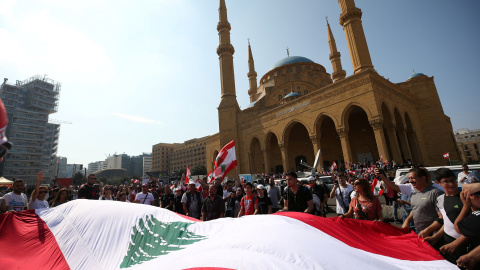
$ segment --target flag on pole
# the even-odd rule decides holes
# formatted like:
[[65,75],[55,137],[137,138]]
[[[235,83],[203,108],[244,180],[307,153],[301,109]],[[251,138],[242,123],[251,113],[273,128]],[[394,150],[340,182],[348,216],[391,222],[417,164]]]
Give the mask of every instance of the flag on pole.
[[222,180],[223,180],[226,175],[233,169],[236,168],[237,164],[234,139],[233,140],[223,147],[219,153],[216,158],[214,170],[214,176],[216,177],[221,176]]
[[383,194],[383,188],[382,190],[380,182],[375,176],[371,185],[371,190],[375,196],[379,196]]
[[213,171],[210,171],[207,176],[207,182],[208,184],[212,183],[212,182],[214,178]]
[[[237,218],[222,218],[212,221],[202,222],[168,210],[148,205],[104,200],[74,200],[53,208],[11,212],[0,215],[0,245],[1,249],[0,262],[2,269],[112,269],[145,270],[162,268],[175,269],[277,269],[281,270],[300,269],[370,269],[375,270],[394,269],[414,269],[445,270],[458,268],[444,259],[441,255],[413,232],[406,233],[401,229],[386,223],[363,220],[320,217],[304,213],[288,212],[265,215],[254,215]],[[269,228],[269,230],[258,230],[258,224]]]
[[334,161],[331,166],[330,169],[331,173],[332,172],[337,168],[337,165],[335,161]]
[[446,159],[450,158],[449,157],[449,152],[445,153],[444,152],[443,157]]
[[187,164],[187,168],[185,176],[185,186],[188,186],[188,183],[190,179],[191,173],[188,165]]

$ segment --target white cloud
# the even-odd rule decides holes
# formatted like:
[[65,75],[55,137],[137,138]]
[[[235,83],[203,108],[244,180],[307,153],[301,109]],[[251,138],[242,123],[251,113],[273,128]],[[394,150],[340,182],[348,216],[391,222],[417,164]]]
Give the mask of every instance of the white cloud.
[[134,122],[150,124],[155,124],[159,125],[163,123],[161,122],[150,119],[138,116],[129,115],[120,113],[114,113],[113,115],[121,118],[129,120]]

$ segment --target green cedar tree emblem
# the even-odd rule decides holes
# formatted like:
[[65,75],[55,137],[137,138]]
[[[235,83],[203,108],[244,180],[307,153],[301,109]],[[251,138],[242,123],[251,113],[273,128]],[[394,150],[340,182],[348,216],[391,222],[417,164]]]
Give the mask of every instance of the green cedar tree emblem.
[[219,167],[221,167],[221,172],[223,173],[226,169],[226,164],[223,164]]
[[182,249],[186,246],[207,238],[204,236],[197,235],[188,231],[187,228],[194,223],[180,222],[174,222],[170,223],[162,222],[150,215],[146,217],[145,222],[143,218],[139,220],[138,225],[133,227],[130,242],[127,253],[124,257],[122,262],[119,268],[127,268],[133,265],[154,259],[162,255],[170,254],[170,252]]

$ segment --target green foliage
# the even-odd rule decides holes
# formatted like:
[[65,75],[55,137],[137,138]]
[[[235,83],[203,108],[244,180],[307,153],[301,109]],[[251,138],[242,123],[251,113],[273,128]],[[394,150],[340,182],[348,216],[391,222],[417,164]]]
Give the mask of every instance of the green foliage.
[[83,174],[79,172],[76,172],[73,177],[72,180],[73,185],[79,186],[83,184],[84,182],[85,184],[85,178]]
[[133,265],[154,259],[160,256],[168,254],[174,251],[184,249],[186,246],[205,239],[204,236],[197,235],[188,231],[188,227],[194,223],[179,222],[165,223],[156,219],[151,215],[146,217],[146,219],[140,219],[137,226],[133,226],[130,242],[127,253],[124,257],[122,262],[119,268],[127,268]]
[[203,165],[197,165],[192,169],[191,174],[194,175],[207,175],[207,170],[205,166]]

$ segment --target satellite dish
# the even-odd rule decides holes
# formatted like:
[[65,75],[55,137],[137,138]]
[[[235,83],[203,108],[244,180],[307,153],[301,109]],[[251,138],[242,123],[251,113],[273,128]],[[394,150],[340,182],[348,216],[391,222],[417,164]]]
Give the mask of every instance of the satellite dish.
[[318,164],[320,160],[321,152],[321,150],[319,149],[316,156],[315,161],[313,165],[313,168],[316,170],[319,164]]

